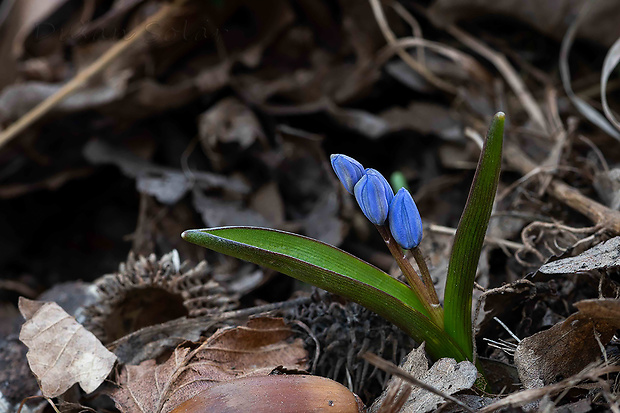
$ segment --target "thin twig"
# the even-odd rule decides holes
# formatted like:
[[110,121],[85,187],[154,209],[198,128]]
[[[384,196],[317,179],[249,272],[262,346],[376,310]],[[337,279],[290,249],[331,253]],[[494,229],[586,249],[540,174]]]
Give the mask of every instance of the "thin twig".
[[[617,234],[620,234],[620,211],[613,210],[593,200],[582,194],[576,189],[557,179],[553,179],[549,185],[547,192],[555,198],[584,215],[598,226],[605,228]],[[525,175],[534,170],[537,166],[522,150],[515,145],[506,145],[504,158],[510,165],[518,170]]]
[[409,398],[412,392],[412,386],[407,383],[401,384],[400,380],[398,383],[400,385],[391,385],[387,392],[386,397],[378,408],[377,413],[400,413],[404,405]]
[[316,347],[315,350],[314,360],[313,360],[311,369],[310,373],[315,375],[317,365],[320,355],[320,342],[316,336],[308,326],[308,325],[298,320],[293,320],[291,323],[298,326],[304,330],[310,337],[314,342]]
[[60,413],[60,412],[54,403],[49,397],[45,397],[45,400],[50,404],[52,408],[56,413]]
[[394,46],[397,40],[397,39],[387,22],[386,18],[379,0],[369,0],[376,20],[385,39],[390,45],[396,47],[396,52],[401,59],[415,71],[423,77],[431,84],[441,90],[452,94],[456,94],[456,88],[437,77],[424,66],[417,61],[407,52],[402,47]]
[[610,171],[609,165],[601,151],[591,140],[583,135],[579,134],[576,137],[590,147],[594,153],[597,157],[605,173],[609,173]]
[[594,368],[593,369],[589,366],[576,375],[557,383],[549,385],[544,387],[525,390],[519,392],[513,393],[502,399],[479,410],[478,413],[489,413],[494,412],[509,406],[521,406],[548,395],[556,394],[564,390],[568,387],[572,387],[585,380],[596,380],[599,376],[610,373],[620,371],[620,366],[614,366]]
[[102,71],[110,64],[148,33],[148,27],[154,23],[159,21],[169,16],[172,10],[176,10],[177,6],[168,4],[164,4],[157,13],[152,16],[145,22],[130,33],[124,41],[120,41],[115,44],[109,49],[105,53],[63,86],[56,92],[40,103],[11,125],[5,130],[0,133],[0,148],[21,133],[48,113],[62,101],[77,91],[96,75]]
[[365,360],[381,369],[410,383],[425,390],[441,397],[456,404],[465,410],[472,413],[475,411],[461,401],[452,396],[441,391],[419,380],[407,372],[396,365],[372,353],[366,352],[361,357]]
[[[581,172],[576,168],[572,167],[558,166],[537,166],[529,172],[511,184],[502,191],[497,197],[497,201],[502,201],[506,197],[513,191],[518,187],[522,185],[531,179],[539,175],[558,171]],[[548,186],[548,182],[545,188]]]
[[599,226],[606,228],[617,234],[620,233],[620,211],[612,210],[604,205],[593,200],[584,195],[576,189],[561,181],[557,180],[553,180],[548,188],[548,192],[553,196],[572,208],[583,214]]
[[[396,2],[392,4],[392,7],[396,13],[411,26],[414,37],[419,38],[423,38],[423,34],[421,26],[412,14],[404,7],[400,3]],[[419,46],[416,49],[418,60],[422,66],[426,67],[426,62],[425,51],[423,47]]]
[[[25,405],[25,403],[31,400],[40,398],[47,399],[45,396],[39,395],[35,395],[37,396],[29,396],[23,399],[22,400],[17,410],[16,409],[16,413],[21,413],[22,409]],[[36,410],[43,410],[41,409],[37,408]],[[40,407],[42,406],[37,406]]]
[[[516,242],[498,238],[489,236],[485,236],[484,242],[489,244],[506,247],[510,249],[517,250],[523,248],[523,244]],[[435,224],[431,224],[429,227],[430,231],[435,233],[454,236],[456,233],[456,229]]]

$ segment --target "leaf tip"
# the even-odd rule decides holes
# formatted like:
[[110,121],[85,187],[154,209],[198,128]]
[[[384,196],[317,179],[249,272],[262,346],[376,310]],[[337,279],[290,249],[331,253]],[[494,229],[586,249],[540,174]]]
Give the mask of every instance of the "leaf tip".
[[500,111],[501,112],[497,112],[494,116],[494,120],[497,121],[502,121],[502,123],[505,119],[505,113]]
[[198,230],[186,230],[181,234],[181,238],[187,241],[189,241],[191,242],[192,235],[200,231]]

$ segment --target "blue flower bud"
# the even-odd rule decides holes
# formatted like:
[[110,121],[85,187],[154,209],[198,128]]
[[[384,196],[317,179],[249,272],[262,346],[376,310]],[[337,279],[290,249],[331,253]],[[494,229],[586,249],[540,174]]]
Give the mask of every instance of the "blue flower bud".
[[394,194],[388,182],[379,172],[370,168],[365,170],[364,174],[354,187],[354,193],[357,201],[365,216],[373,223],[377,225],[383,225],[388,215],[390,202],[394,196]]
[[347,191],[351,194],[353,194],[354,186],[361,178],[364,172],[363,166],[356,160],[348,156],[340,154],[332,154],[330,157],[332,167],[334,170],[337,176]]
[[407,189],[401,188],[394,197],[390,203],[388,219],[390,230],[394,238],[401,247],[406,249],[410,249],[418,246],[421,241],[423,232],[421,218],[415,202]]

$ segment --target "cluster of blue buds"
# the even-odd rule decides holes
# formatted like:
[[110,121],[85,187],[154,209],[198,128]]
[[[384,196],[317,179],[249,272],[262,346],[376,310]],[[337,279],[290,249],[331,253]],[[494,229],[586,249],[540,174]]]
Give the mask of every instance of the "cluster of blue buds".
[[391,233],[400,246],[406,249],[410,249],[418,246],[422,238],[422,224],[419,212],[411,195],[405,188],[401,188],[396,195],[383,175],[373,168],[364,169],[359,162],[352,158],[341,154],[332,154],[331,159],[331,164],[337,176],[348,192],[354,195],[364,215],[375,225],[384,225],[387,219]]

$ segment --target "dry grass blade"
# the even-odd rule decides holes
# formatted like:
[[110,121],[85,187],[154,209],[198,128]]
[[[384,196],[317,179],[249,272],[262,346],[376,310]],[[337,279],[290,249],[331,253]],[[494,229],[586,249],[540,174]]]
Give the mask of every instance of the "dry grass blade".
[[[578,16],[568,29],[562,41],[559,60],[559,68],[563,86],[568,97],[582,115],[608,134],[618,140],[620,140],[620,132],[613,127],[601,114],[584,100],[574,94],[570,80],[570,72],[568,64],[568,56],[580,22],[587,13],[590,8],[590,2],[585,4]],[[606,101],[603,85],[601,83],[602,93],[602,98]]]
[[475,411],[459,400],[419,380],[396,365],[372,353],[364,353],[361,357],[373,365],[414,385],[454,403],[470,413]]
[[503,76],[514,92],[533,122],[545,133],[549,133],[547,122],[542,110],[515,70],[505,56],[493,50],[483,43],[459,28],[453,25],[449,25],[446,29],[449,33],[464,44],[484,57],[495,66]]
[[[412,14],[407,11],[401,4],[396,2],[391,6],[399,15],[399,16],[411,26],[413,34],[415,38],[423,38],[422,28],[419,23]],[[423,66],[427,65],[426,64],[426,60],[424,48],[420,46],[416,51],[419,63]]]
[[606,92],[609,77],[620,61],[620,38],[618,38],[609,50],[605,58],[601,75],[601,98],[604,112],[608,120],[620,131],[620,121],[618,121],[612,112],[608,104]]
[[407,52],[401,47],[395,45],[397,41],[396,37],[390,28],[385,17],[380,1],[381,0],[369,0],[378,24],[386,40],[391,46],[396,48],[396,52],[402,60],[406,63],[415,71],[425,78],[430,83],[439,89],[452,94],[456,94],[456,89],[448,83],[438,78],[424,66],[417,61]]
[[430,41],[422,38],[416,38],[409,37],[399,39],[385,47],[379,53],[375,63],[377,66],[381,66],[398,51],[410,47],[423,47],[433,51],[440,55],[445,57],[460,65],[469,73],[476,76],[483,81],[490,81],[490,77],[487,71],[474,59],[470,56],[458,50],[437,42]]

